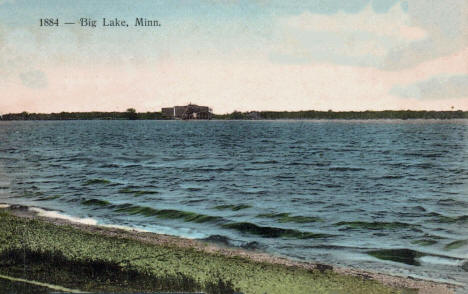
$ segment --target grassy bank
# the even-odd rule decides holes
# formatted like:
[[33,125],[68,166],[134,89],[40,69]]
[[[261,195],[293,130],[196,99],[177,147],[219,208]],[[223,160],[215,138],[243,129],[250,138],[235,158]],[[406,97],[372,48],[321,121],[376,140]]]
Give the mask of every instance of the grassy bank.
[[192,248],[183,248],[172,245],[154,245],[126,238],[111,237],[96,233],[90,233],[65,225],[57,225],[34,218],[30,219],[11,215],[6,210],[0,209],[0,274],[20,278],[53,284],[85,291],[122,292],[177,291],[203,291],[209,293],[232,293],[236,291],[244,293],[360,293],[399,293],[402,292],[368,279],[338,274],[331,271],[306,270],[302,268],[258,262],[239,257],[229,257],[219,254],[212,254]]

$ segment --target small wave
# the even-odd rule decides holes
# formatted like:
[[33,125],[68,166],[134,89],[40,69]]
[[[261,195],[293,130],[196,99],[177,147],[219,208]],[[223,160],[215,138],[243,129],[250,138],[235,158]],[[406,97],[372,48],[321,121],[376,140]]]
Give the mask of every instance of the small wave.
[[264,248],[266,247],[256,241],[252,241],[250,242],[246,242],[240,245],[240,247],[246,249],[250,250],[254,250]]
[[[327,202],[320,200],[311,200],[304,203],[306,204],[313,205],[317,205],[326,204]],[[316,195],[319,193],[314,193],[314,195]]]
[[457,200],[450,198],[446,198],[448,199],[441,199],[437,201],[438,206],[439,205],[450,206],[461,206],[466,207],[468,204],[465,202]]
[[148,195],[153,194],[159,194],[159,192],[158,191],[146,190],[135,190],[127,187],[119,190],[118,193],[125,194],[134,194],[134,196]]
[[414,167],[425,169],[430,169],[434,168],[434,165],[430,163],[420,163],[412,165]]
[[285,165],[294,166],[319,166],[319,164],[318,163],[314,163],[300,162],[291,162]]
[[192,192],[202,191],[202,188],[196,187],[189,187],[184,190],[186,190]]
[[442,157],[445,155],[441,153],[429,153],[427,154],[422,154],[421,156],[425,158],[435,158]]
[[426,254],[410,249],[405,248],[403,249],[387,249],[368,251],[367,254],[382,260],[387,260],[406,264],[411,265],[415,265],[419,266],[421,264],[417,259],[426,255]]
[[368,250],[373,248],[365,247],[353,246],[345,245],[325,244],[319,244],[317,245],[300,245],[299,244],[300,248],[309,249],[317,249],[336,250],[347,250],[345,251],[354,250]]
[[80,203],[84,205],[95,206],[107,206],[111,205],[111,203],[107,201],[98,199],[87,199],[89,200],[84,200]]
[[230,167],[232,168],[182,168],[183,171],[192,172],[197,172],[195,173],[202,172],[200,173],[208,172],[206,173],[213,172],[226,172],[233,171],[234,169],[234,167]]
[[255,195],[264,195],[268,193],[268,191],[266,190],[246,190],[241,192],[244,194]]
[[[344,203],[338,202],[337,203],[333,203],[326,206],[323,208],[330,208],[343,207],[347,207],[351,206],[347,203]],[[335,187],[334,185],[333,187]],[[328,188],[328,185],[327,186]]]
[[214,178],[215,177],[211,177],[209,178],[196,178],[192,179],[192,181],[197,182],[209,182],[213,180]]
[[317,162],[313,165],[320,167],[326,167],[331,165],[331,163],[329,162]]
[[209,237],[202,239],[201,240],[218,244],[222,244],[227,246],[231,245],[230,240],[231,239],[226,236],[220,235],[210,235]]
[[250,163],[252,164],[275,164],[279,163],[278,161],[274,160],[267,160],[263,161],[254,161]]
[[266,169],[262,167],[258,168],[255,168],[247,167],[242,169],[244,170],[242,171],[254,171],[263,170]]
[[[0,161],[5,162],[14,162],[20,160],[17,158],[8,157],[0,156],[0,157]],[[2,151],[1,149],[0,151]]]
[[429,153],[425,154],[422,154],[421,157],[426,158],[438,158],[443,157],[446,155],[443,153]]
[[295,223],[309,223],[313,222],[322,221],[322,219],[317,217],[299,216],[292,216],[288,213],[272,213],[268,214],[261,214],[257,215],[257,217],[264,218],[269,218],[276,219],[278,222],[282,223],[286,223],[290,222]]
[[[457,186],[464,185],[465,183],[461,181],[452,181],[454,182],[449,181],[449,182],[444,183],[449,186]],[[454,192],[454,194],[459,194],[456,192]]]
[[402,175],[386,175],[384,176],[383,176],[379,179],[400,179],[405,177]]
[[42,197],[45,195],[41,192],[37,191],[31,191],[25,190],[27,191],[24,191],[22,195],[20,197],[32,198],[37,197]]
[[203,199],[193,199],[191,200],[184,200],[180,202],[184,204],[189,204],[203,202],[207,200]]
[[[325,184],[325,187],[330,188],[340,188],[343,187],[339,184]],[[346,204],[345,206],[347,206]]]
[[57,199],[61,197],[61,195],[52,195],[50,196],[46,196],[40,197],[37,199],[35,200],[38,201],[44,201],[53,200]]
[[214,207],[214,209],[223,210],[229,209],[233,211],[237,211],[249,208],[251,207],[250,205],[242,204],[238,205],[221,205]]
[[280,180],[285,179],[285,180],[289,179],[293,179],[297,178],[293,175],[278,175],[274,177],[274,179],[278,179]]
[[171,210],[168,209],[164,210],[160,210],[157,215],[158,217],[163,218],[173,219],[182,218],[186,221],[189,222],[205,223],[206,222],[214,222],[222,220],[222,218],[217,216],[213,216],[201,214],[198,214],[193,212],[189,212],[176,210]]
[[453,257],[443,255],[431,254],[427,253],[406,248],[402,248],[398,249],[389,249],[373,250],[365,252],[370,255],[379,259],[392,261],[417,266],[421,265],[421,262],[426,263],[440,264],[451,265],[460,265],[465,261],[461,258]]
[[364,168],[352,167],[329,167],[329,171],[361,171],[365,170]]
[[456,216],[447,216],[436,212],[433,212],[426,214],[426,216],[433,217],[435,217],[439,223],[467,223],[468,221],[468,215]]
[[411,207],[411,209],[422,212],[425,212],[426,210],[424,207],[420,206],[414,206],[416,207]]
[[467,246],[468,244],[468,240],[457,240],[447,244],[444,248],[447,250],[452,250]]
[[125,212],[131,214],[137,214],[145,216],[154,216],[157,214],[158,210],[155,209],[150,207],[141,206],[125,203],[127,204],[122,204],[115,206],[115,211],[118,212]]
[[407,223],[397,222],[375,222],[353,221],[344,221],[342,222],[335,223],[336,226],[345,226],[352,229],[364,229],[375,230],[388,229],[407,228],[411,228],[415,226]]
[[86,181],[84,185],[88,186],[89,185],[107,184],[109,184],[111,183],[111,181],[104,179],[90,179]]
[[218,222],[223,220],[222,217],[217,216],[213,216],[184,211],[179,210],[167,209],[159,210],[149,207],[135,205],[129,204],[123,204],[115,207],[115,212],[125,212],[134,215],[141,215],[149,217],[154,216],[159,218],[170,219],[182,219],[187,222],[205,223],[206,222]]
[[156,216],[158,211],[158,210],[148,207],[140,206],[129,204],[123,204],[115,206],[115,210],[117,212],[125,212],[134,215],[139,214],[137,215],[150,216]]
[[437,243],[437,241],[432,239],[417,239],[419,240],[414,240],[410,242],[413,244],[423,246],[429,246],[433,245]]
[[94,161],[92,158],[76,156],[73,156],[73,157],[56,160],[56,162],[62,163],[63,162],[85,162],[90,163]]
[[333,235],[299,231],[292,229],[286,229],[275,227],[269,227],[259,226],[252,223],[244,222],[237,223],[230,223],[222,225],[224,228],[233,229],[244,233],[248,233],[261,236],[267,238],[288,238],[301,239],[324,238],[330,237]]
[[137,164],[128,164],[130,165],[125,165],[121,167],[124,168],[130,168],[128,169],[133,168],[138,168],[142,167],[141,165]]
[[117,164],[103,164],[98,167],[100,168],[117,168],[121,167]]

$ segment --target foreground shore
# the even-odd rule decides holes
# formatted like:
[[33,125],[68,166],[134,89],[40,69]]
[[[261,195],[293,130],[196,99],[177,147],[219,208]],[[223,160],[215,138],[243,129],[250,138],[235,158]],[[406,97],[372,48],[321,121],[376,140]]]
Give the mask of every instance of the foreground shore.
[[8,278],[23,279],[12,283],[35,281],[38,288],[44,289],[48,287],[60,291],[57,285],[66,289],[93,292],[174,292],[178,291],[216,293],[326,293],[330,294],[359,293],[454,293],[456,289],[453,285],[399,277],[348,269],[336,268],[326,265],[296,262],[262,253],[222,247],[200,241],[146,232],[83,224],[64,219],[43,217],[26,206],[5,206],[0,209],[0,282]]

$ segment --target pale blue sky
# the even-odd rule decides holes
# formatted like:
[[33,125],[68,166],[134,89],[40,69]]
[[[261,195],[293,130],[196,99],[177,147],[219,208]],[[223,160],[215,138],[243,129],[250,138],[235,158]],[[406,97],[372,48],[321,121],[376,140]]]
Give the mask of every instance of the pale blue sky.
[[[410,1],[388,0],[291,0],[228,0],[142,1],[0,0],[0,85],[9,90],[11,95],[0,103],[3,112],[28,108],[32,111],[50,111],[64,108],[86,110],[73,95],[81,92],[91,94],[92,109],[106,110],[111,104],[120,110],[131,105],[142,111],[191,100],[210,104],[220,112],[251,108],[262,109],[391,109],[407,108],[441,109],[449,102],[468,109],[468,92],[452,79],[436,79],[440,76],[468,76],[468,63],[461,61],[468,51],[468,4],[466,0],[414,0]],[[132,25],[136,16],[160,20],[161,28],[82,28],[76,25],[56,28],[39,28],[39,18],[58,17],[62,22],[77,21],[81,17],[126,19]],[[125,85],[126,96],[112,97],[115,83]],[[134,92],[140,93],[140,99],[124,98]],[[367,75],[373,80],[372,84],[358,81]],[[144,78],[155,83],[137,85]],[[69,72],[71,76],[64,80],[63,72]],[[435,87],[428,87],[426,81],[435,83]],[[425,91],[414,90],[424,85]],[[337,88],[336,79],[342,81]],[[100,89],[95,95],[92,89]]]

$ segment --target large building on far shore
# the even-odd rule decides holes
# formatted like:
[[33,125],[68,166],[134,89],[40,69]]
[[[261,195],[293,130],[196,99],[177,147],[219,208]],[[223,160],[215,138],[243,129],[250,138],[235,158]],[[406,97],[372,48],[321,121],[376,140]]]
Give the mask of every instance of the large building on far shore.
[[212,109],[206,106],[200,106],[193,104],[189,104],[185,106],[176,106],[172,107],[162,108],[162,114],[167,117],[175,119],[211,119],[213,115],[212,113]]

